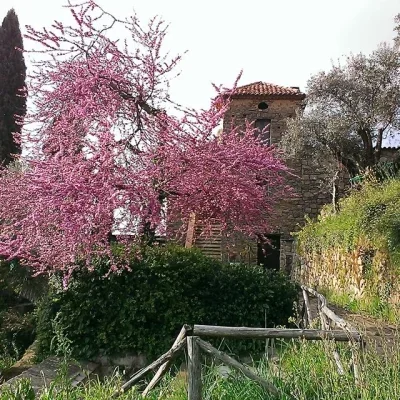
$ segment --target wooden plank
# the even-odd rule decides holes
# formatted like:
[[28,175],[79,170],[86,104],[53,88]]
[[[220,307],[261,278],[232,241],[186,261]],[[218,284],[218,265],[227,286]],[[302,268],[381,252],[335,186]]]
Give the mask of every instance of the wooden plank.
[[304,290],[305,290],[309,293],[318,298],[321,300],[323,306],[325,306],[327,305],[327,301],[326,298],[315,290],[306,286],[302,285],[301,284],[301,289]]
[[211,240],[213,241],[203,240],[197,240],[196,238],[195,242],[196,246],[201,246],[205,247],[216,248],[220,246],[221,245],[221,241],[217,241]]
[[308,322],[306,325],[306,326],[310,327],[312,322],[312,317],[310,304],[308,294],[306,290],[304,289],[302,290],[304,301],[305,307],[307,312],[307,316]]
[[352,325],[342,318],[336,315],[332,310],[327,307],[327,301],[325,297],[313,289],[307,287],[303,285],[302,284],[301,288],[312,294],[319,299],[320,303],[320,311],[325,314],[325,316],[329,318],[332,321],[339,327],[344,330],[348,332],[357,332],[357,331]]
[[242,364],[225,353],[215,348],[210,344],[198,338],[197,342],[201,349],[205,352],[220,360],[225,364],[240,371],[242,373],[247,377],[255,381],[261,385],[264,389],[276,396],[280,394],[276,387],[254,373],[250,369],[246,367]]
[[361,381],[360,376],[360,372],[357,357],[356,352],[354,348],[351,349],[352,354],[351,363],[352,363],[353,371],[354,376],[356,385],[360,385]]
[[346,331],[351,332],[355,332],[356,330],[352,325],[342,318],[338,316],[331,310],[326,306],[321,306],[321,311],[339,327]]
[[325,330],[329,330],[330,326],[329,325],[329,320],[325,314],[322,310],[323,301],[318,297],[317,300],[317,305],[320,318],[321,328],[321,329]]
[[302,338],[308,340],[316,340],[333,339],[337,341],[348,341],[353,340],[357,342],[361,341],[361,335],[357,332],[347,332],[340,330],[336,330],[304,329],[289,329],[267,328],[232,327],[222,326],[198,325],[194,325],[193,330],[193,335],[202,337],[206,336],[211,337],[242,338],[248,338],[261,339],[272,338],[293,339]]
[[200,349],[197,340],[199,339],[195,336],[187,336],[188,362],[188,400],[202,400],[202,392],[201,369],[201,358]]
[[344,375],[345,373],[343,366],[341,362],[340,357],[337,351],[335,349],[333,352],[333,356],[338,369],[338,370],[339,375]]
[[[169,367],[171,362],[171,359],[163,364],[162,364],[148,385],[142,393],[142,397],[145,398],[150,390],[152,390],[156,385]],[[172,347],[176,347],[181,340],[185,338],[189,327],[188,325],[184,325],[181,330],[179,334],[175,340],[172,346]]]
[[195,226],[196,214],[192,212],[189,217],[187,232],[186,236],[185,247],[187,248],[191,248],[193,245],[194,236],[195,230]]

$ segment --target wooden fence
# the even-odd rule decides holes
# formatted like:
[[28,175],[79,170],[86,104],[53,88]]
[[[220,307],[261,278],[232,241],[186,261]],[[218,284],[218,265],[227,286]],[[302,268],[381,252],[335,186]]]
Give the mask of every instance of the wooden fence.
[[[142,393],[142,398],[146,397],[150,390],[154,388],[164,374],[168,369],[173,358],[185,347],[187,348],[188,360],[188,400],[202,400],[202,390],[201,367],[202,364],[201,352],[207,354],[242,373],[247,377],[257,382],[268,392],[274,395],[279,395],[279,390],[271,383],[256,374],[250,369],[227,354],[217,349],[201,338],[212,337],[246,339],[273,339],[277,338],[286,339],[294,339],[301,338],[307,340],[332,340],[340,342],[349,342],[352,350],[352,363],[356,384],[359,380],[359,374],[357,350],[364,348],[364,341],[360,333],[346,321],[335,314],[332,310],[327,307],[327,302],[324,296],[310,288],[302,286],[303,297],[304,301],[302,311],[302,323],[305,329],[290,329],[260,328],[196,325],[192,327],[184,325],[170,350],[164,354],[155,361],[135,374],[113,395],[114,399],[140,381],[150,370],[157,370],[152,379]],[[309,329],[315,323],[311,311],[309,295],[316,296],[318,303],[318,315],[322,329]],[[340,374],[345,374],[338,352],[334,349],[333,356]],[[337,327],[341,329],[332,329]]]

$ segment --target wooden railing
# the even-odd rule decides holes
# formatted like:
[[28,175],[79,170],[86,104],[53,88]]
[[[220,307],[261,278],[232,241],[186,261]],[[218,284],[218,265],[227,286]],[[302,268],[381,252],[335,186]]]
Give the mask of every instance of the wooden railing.
[[[314,321],[310,305],[310,300],[309,295],[314,296],[317,300],[317,305],[318,315],[322,329],[329,331],[334,328],[338,327],[351,338],[354,338],[354,334],[359,335],[358,331],[347,321],[339,316],[327,306],[327,302],[326,298],[315,290],[303,285],[301,286],[304,302],[302,315],[303,327],[311,327]],[[353,372],[357,385],[360,381],[359,365],[358,358],[359,350],[363,350],[365,347],[365,341],[361,339],[362,340],[357,341],[350,338],[349,342],[351,346]],[[337,366],[339,374],[343,375],[345,372],[338,353],[335,349],[333,352],[333,356]]]
[[[170,350],[148,366],[140,370],[134,375],[114,394],[114,398],[125,392],[139,381],[151,370],[157,370],[153,378],[142,393],[142,397],[146,397],[150,390],[156,385],[168,368],[174,357],[185,347],[187,348],[188,360],[188,400],[201,400],[202,396],[201,373],[201,352],[208,354],[242,373],[247,377],[257,382],[268,392],[275,395],[280,394],[279,390],[271,383],[256,374],[250,369],[227,354],[217,349],[201,338],[206,337],[212,337],[246,339],[273,339],[277,338],[286,339],[323,340],[332,340],[340,342],[350,342],[352,350],[352,362],[355,379],[358,383],[359,377],[356,349],[364,348],[363,336],[346,321],[338,316],[328,308],[326,298],[312,289],[302,286],[304,303],[303,324],[307,329],[287,329],[236,327],[201,325],[188,326],[184,325]],[[318,298],[318,311],[322,329],[309,329],[314,320],[311,311],[309,294]],[[333,355],[340,374],[344,374],[344,369],[338,353],[335,349]],[[339,326],[340,330],[332,329]]]

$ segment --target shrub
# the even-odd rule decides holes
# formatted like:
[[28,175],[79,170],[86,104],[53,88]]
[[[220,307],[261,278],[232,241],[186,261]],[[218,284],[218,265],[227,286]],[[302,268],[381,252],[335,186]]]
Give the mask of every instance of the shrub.
[[44,355],[50,351],[55,328],[71,341],[71,348],[74,356],[88,358],[100,354],[120,354],[126,352],[142,352],[150,357],[167,350],[183,324],[206,324],[261,327],[287,323],[297,294],[296,287],[282,274],[264,271],[260,267],[241,265],[227,265],[207,257],[196,250],[169,246],[145,249],[140,260],[136,258],[130,262],[131,272],[125,270],[105,277],[110,264],[106,259],[98,262],[93,272],[76,271],[72,276],[67,290],[57,290],[54,284],[48,296],[39,306],[37,333],[40,354]]
[[33,305],[27,304],[27,300],[19,295],[15,283],[18,279],[14,276],[12,276],[14,263],[7,263],[0,259],[0,370],[4,370],[11,366],[17,360],[32,343],[34,339],[34,319],[32,313]]
[[[0,312],[0,370],[1,366],[5,369],[6,364],[11,364],[21,357],[34,340],[35,336],[34,331],[34,319],[32,313],[28,313],[22,314],[12,309],[6,311]],[[8,367],[12,365],[7,365]]]

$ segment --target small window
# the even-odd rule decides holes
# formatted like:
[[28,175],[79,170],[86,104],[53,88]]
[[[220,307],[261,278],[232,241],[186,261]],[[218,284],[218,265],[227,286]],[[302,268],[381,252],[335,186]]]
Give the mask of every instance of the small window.
[[265,102],[260,102],[258,105],[258,109],[261,110],[267,110],[268,108],[268,104]]
[[255,131],[255,135],[256,137],[260,137],[263,143],[267,145],[270,145],[270,130],[271,120],[269,119],[257,119],[255,122],[255,126],[256,130]]

